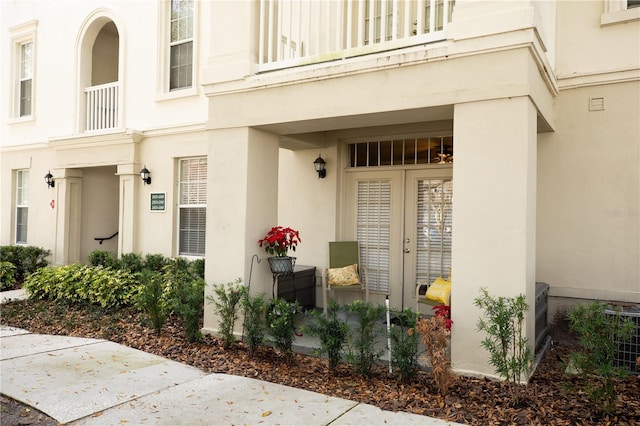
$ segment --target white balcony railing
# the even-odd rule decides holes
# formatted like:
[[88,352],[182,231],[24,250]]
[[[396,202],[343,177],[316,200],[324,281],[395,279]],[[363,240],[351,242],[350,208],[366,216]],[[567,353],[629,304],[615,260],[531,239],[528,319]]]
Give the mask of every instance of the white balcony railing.
[[86,131],[91,131],[111,129],[119,127],[118,109],[119,99],[119,82],[114,82],[86,88],[85,87],[86,99]]
[[381,51],[401,48],[446,39],[445,30],[451,18],[455,0],[260,0],[260,32],[258,69],[264,71],[310,63],[327,61]]

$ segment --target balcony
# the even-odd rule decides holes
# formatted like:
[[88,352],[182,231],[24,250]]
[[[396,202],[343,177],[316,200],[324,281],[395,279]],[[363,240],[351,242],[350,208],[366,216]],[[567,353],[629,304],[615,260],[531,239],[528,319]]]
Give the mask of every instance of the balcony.
[[119,81],[109,83],[85,88],[86,98],[86,131],[98,131],[119,128]]
[[455,0],[350,0],[346,1],[324,0],[260,0],[260,15],[258,72],[262,72],[295,66],[341,59],[367,54],[397,49],[444,40],[446,36],[447,25],[451,20]]

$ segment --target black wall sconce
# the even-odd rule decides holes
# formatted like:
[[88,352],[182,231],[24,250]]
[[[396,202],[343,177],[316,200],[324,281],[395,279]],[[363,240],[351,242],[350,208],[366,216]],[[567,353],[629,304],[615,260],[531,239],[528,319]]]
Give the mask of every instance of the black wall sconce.
[[314,162],[314,166],[319,178],[325,178],[326,176],[326,168],[325,170],[326,163],[324,159],[323,160],[320,154],[319,156]]
[[53,176],[50,172],[50,169],[47,174],[44,177],[44,179],[49,189],[50,188],[55,187],[55,182],[53,178]]
[[145,185],[146,184],[150,184],[151,182],[150,171],[146,168],[146,164],[143,168],[139,173],[141,178]]

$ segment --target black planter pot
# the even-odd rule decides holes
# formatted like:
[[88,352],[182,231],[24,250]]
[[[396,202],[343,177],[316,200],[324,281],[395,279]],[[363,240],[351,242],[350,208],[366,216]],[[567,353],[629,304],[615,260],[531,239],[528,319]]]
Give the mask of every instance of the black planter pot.
[[296,258],[287,256],[277,256],[273,257],[268,257],[270,268],[273,274],[284,274],[293,272],[293,268],[295,264]]

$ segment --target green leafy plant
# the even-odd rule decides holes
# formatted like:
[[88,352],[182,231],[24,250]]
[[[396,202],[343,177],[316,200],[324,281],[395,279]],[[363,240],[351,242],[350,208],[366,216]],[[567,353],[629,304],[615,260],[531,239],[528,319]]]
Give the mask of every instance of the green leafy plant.
[[598,406],[604,413],[615,414],[617,397],[614,385],[614,379],[629,374],[626,369],[614,366],[614,359],[618,349],[616,341],[629,341],[636,327],[630,318],[622,318],[619,308],[615,309],[615,315],[606,315],[607,305],[600,302],[594,302],[587,306],[575,305],[569,312],[569,316],[571,330],[579,334],[580,350],[570,354],[571,363],[581,372],[585,378],[593,376],[599,377],[600,381],[586,379],[586,393]]
[[264,292],[252,297],[247,291],[241,301],[244,312],[244,328],[246,335],[246,339],[249,357],[253,358],[258,350],[259,346],[263,344],[267,332],[266,317],[267,307]]
[[418,319],[416,327],[420,333],[426,356],[431,366],[437,388],[440,395],[444,396],[448,395],[450,389],[457,379],[451,368],[450,358],[447,354],[447,347],[449,339],[451,323],[447,324],[447,318],[442,315],[437,315],[433,317]]
[[140,291],[136,298],[136,305],[141,311],[145,313],[149,321],[157,334],[160,334],[162,328],[165,323],[170,310],[163,278],[159,272],[148,270],[143,270],[139,276],[140,284]]
[[260,247],[263,247],[268,254],[279,256],[286,256],[289,250],[295,251],[297,246],[301,241],[299,234],[299,232],[289,227],[285,228],[281,226],[275,226],[269,230],[269,231],[263,238],[258,241]]
[[227,349],[232,346],[235,341],[235,337],[233,332],[235,323],[238,320],[240,303],[244,295],[247,291],[246,287],[242,285],[242,281],[239,277],[235,282],[231,282],[226,284],[214,284],[213,288],[215,293],[215,297],[209,296],[207,298],[214,306],[215,312],[220,316],[219,331],[223,344],[223,348]]
[[124,253],[121,257],[117,264],[118,269],[123,269],[131,273],[137,273],[141,272],[144,268],[144,263],[143,259],[141,255],[136,253]]
[[521,380],[525,379],[531,368],[532,362],[531,350],[523,331],[525,316],[528,306],[524,295],[519,295],[515,297],[493,297],[488,294],[487,290],[483,288],[480,296],[474,300],[476,306],[484,310],[485,318],[480,318],[477,324],[478,330],[485,332],[486,338],[482,341],[482,345],[490,354],[490,363],[494,366],[496,373],[510,384],[510,390],[513,404],[517,404],[521,399],[518,386]]
[[144,268],[152,271],[159,272],[163,271],[164,266],[168,264],[170,260],[165,257],[164,255],[160,254],[147,254],[144,258]]
[[0,291],[10,290],[15,286],[16,280],[16,269],[15,265],[10,262],[4,261],[0,261]]
[[413,378],[419,369],[419,350],[418,346],[420,339],[416,327],[417,321],[419,317],[419,313],[415,312],[408,308],[398,312],[394,312],[396,320],[391,326],[390,332],[391,346],[391,363],[394,366],[401,381],[408,382]]
[[297,301],[290,303],[283,299],[275,299],[272,306],[267,310],[267,322],[269,326],[269,335],[272,339],[275,346],[283,356],[287,365],[291,365],[294,359],[292,346],[295,338],[295,334],[297,315],[302,309]]
[[381,305],[374,305],[369,302],[365,302],[360,300],[356,300],[347,306],[347,311],[357,315],[357,325],[351,330],[346,357],[349,362],[354,366],[356,372],[363,376],[370,376],[374,365],[381,355],[382,351],[376,351],[375,346],[378,336],[382,334],[382,318],[385,311],[385,307]]
[[48,265],[47,257],[51,254],[50,250],[34,246],[8,245],[0,247],[0,258],[4,262],[9,262],[14,265],[15,269],[14,277],[16,284],[22,283],[28,275]]
[[108,251],[102,250],[95,250],[89,253],[88,260],[89,266],[101,266],[107,268],[107,267],[117,269],[119,268],[118,261],[117,257],[112,253]]
[[334,373],[342,358],[342,354],[346,344],[349,330],[347,322],[338,318],[338,314],[340,307],[336,301],[332,299],[328,303],[326,314],[316,310],[311,311],[310,323],[304,327],[304,332],[312,336],[317,336],[320,341],[320,348],[314,349],[314,353],[318,356],[326,354],[328,358],[328,369]]
[[195,276],[191,279],[183,282],[178,286],[177,296],[173,300],[173,309],[179,315],[182,320],[186,339],[190,342],[202,341],[203,336],[201,330],[201,323],[204,301],[204,292],[206,285],[204,279]]

